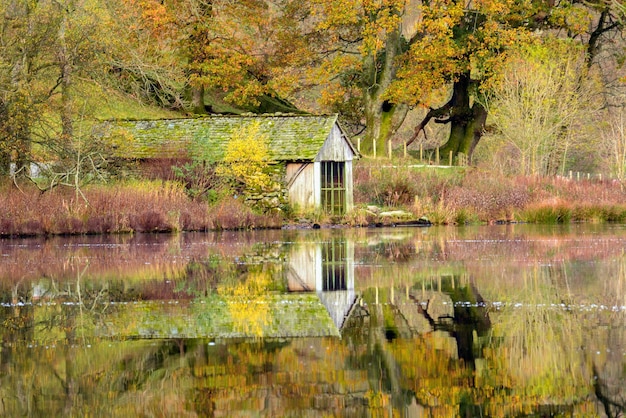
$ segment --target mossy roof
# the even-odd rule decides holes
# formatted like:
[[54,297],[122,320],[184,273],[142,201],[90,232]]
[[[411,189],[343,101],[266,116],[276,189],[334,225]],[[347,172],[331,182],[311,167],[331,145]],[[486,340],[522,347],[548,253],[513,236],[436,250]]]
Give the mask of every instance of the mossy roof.
[[[274,161],[313,161],[337,122],[337,115],[273,115],[238,116],[211,116],[192,118],[148,120],[116,120],[105,123],[101,135],[117,139],[120,144],[119,156],[139,159],[197,157],[210,161],[218,161],[223,158],[226,145],[236,132],[240,132],[256,123],[260,124],[260,134],[269,138],[270,157]],[[341,129],[349,145],[354,148]]]

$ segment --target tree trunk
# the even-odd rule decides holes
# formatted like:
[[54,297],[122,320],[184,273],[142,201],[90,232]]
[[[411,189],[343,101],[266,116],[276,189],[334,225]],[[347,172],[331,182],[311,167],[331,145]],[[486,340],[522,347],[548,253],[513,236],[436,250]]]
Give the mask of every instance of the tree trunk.
[[389,139],[397,128],[395,120],[399,119],[395,116],[398,106],[394,105],[388,105],[378,97],[372,97],[366,95],[365,113],[367,130],[362,152],[369,155],[381,157],[387,155],[387,145]]
[[4,151],[0,151],[0,178],[8,176],[10,173],[10,153]]
[[30,167],[32,159],[31,154],[31,149],[30,130],[25,128],[24,130],[20,130],[19,134],[17,146],[17,150],[15,162],[15,172],[17,176],[21,177],[30,176]]
[[6,115],[4,122],[4,133],[8,138],[9,148],[5,150],[10,165],[12,157],[14,157],[15,169],[15,173],[19,176],[24,176],[30,174],[30,163],[32,159],[31,155],[30,120],[32,109],[32,102],[28,95],[20,93],[20,90],[25,88],[24,81],[29,78],[30,68],[30,61],[25,52],[21,59],[15,61],[12,68],[11,89],[12,95],[11,99],[4,108]]
[[203,114],[207,113],[207,109],[205,107],[204,98],[205,88],[201,85],[196,86],[191,86],[191,99],[192,109],[193,113],[198,114]]
[[8,121],[9,117],[7,113],[7,108],[1,100],[0,103],[0,178],[9,176],[10,172],[11,155],[9,142],[7,133],[8,129]]
[[440,154],[444,159],[451,151],[454,159],[458,159],[459,154],[463,154],[467,156],[468,162],[471,162],[472,155],[483,134],[487,116],[487,111],[481,104],[475,101],[471,104],[470,95],[470,78],[469,73],[465,73],[457,80],[453,83],[453,93],[450,101],[447,105],[450,109],[449,118],[446,120],[440,120],[439,123],[451,123],[450,132],[448,140],[445,144],[440,147]]
[[61,86],[61,100],[62,104],[61,113],[62,136],[64,141],[71,141],[74,135],[73,128],[73,108],[71,88],[72,88],[72,66],[70,57],[66,42],[66,32],[68,15],[64,15],[63,20],[60,27],[59,34],[60,49],[58,54]]
[[395,77],[395,68],[397,55],[401,52],[401,34],[397,31],[388,35],[385,44],[385,51],[381,62],[377,62],[380,56],[370,55],[364,64],[366,74],[364,86],[364,110],[367,128],[363,145],[361,151],[366,154],[378,157],[387,155],[388,141],[401,124],[408,111],[408,107],[397,105],[386,100],[384,95]]

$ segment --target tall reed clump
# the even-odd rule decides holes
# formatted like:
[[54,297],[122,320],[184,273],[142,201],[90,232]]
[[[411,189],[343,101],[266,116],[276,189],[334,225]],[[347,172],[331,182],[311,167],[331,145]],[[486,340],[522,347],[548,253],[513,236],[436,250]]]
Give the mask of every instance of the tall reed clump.
[[547,201],[535,202],[522,209],[520,212],[520,220],[530,223],[557,224],[558,223],[569,223],[572,219],[573,212],[571,205],[557,199],[552,200],[554,201]]
[[88,200],[89,211],[86,217],[89,232],[101,233],[114,232],[167,232],[187,230],[203,230],[208,229],[208,222],[207,205],[200,202],[191,202],[180,183],[160,181],[144,181],[121,182],[114,187],[100,186],[91,187],[84,192]]
[[73,194],[42,194],[33,186],[24,186],[20,189],[16,188],[12,183],[8,182],[0,186],[0,235],[34,235],[77,228],[77,219],[80,215],[81,210],[72,203]]
[[209,229],[213,230],[240,229],[271,228],[280,228],[282,225],[282,217],[276,213],[263,215],[256,213],[240,199],[230,198],[225,198],[209,208],[208,221]]
[[61,187],[42,193],[34,187],[27,185],[18,188],[5,184],[0,192],[0,235],[90,234],[97,233],[152,232],[164,232],[208,229],[207,204],[191,202],[178,184],[159,181],[142,181],[138,182],[118,183],[112,186],[104,185],[96,185],[85,187],[82,191],[84,198],[71,189]]

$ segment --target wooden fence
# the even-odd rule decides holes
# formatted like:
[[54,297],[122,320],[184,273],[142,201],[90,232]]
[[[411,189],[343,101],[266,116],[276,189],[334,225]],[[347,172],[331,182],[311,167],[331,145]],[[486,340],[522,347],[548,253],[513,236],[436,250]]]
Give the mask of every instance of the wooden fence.
[[[441,167],[456,166],[465,166],[470,165],[466,154],[460,153],[456,156],[456,159],[453,158],[453,152],[451,151],[445,156],[441,156],[439,148],[434,149],[424,150],[423,145],[420,143],[418,154],[414,157],[419,157],[422,166],[437,166]],[[604,175],[600,173],[579,172],[570,170],[565,174],[556,176],[578,181],[585,180],[593,181],[612,180],[619,180],[617,177]],[[391,139],[389,140],[386,147],[387,153],[383,157],[391,160],[394,155]],[[405,141],[400,152],[400,157],[407,158],[408,156],[407,145]],[[357,150],[361,153],[361,138],[357,138]],[[372,157],[377,158],[375,145]],[[395,156],[398,156],[398,150],[395,150]]]
[[[431,150],[424,150],[422,144],[419,145],[419,160],[423,161],[429,165],[435,165],[454,166],[452,165],[464,166],[468,165],[468,160],[466,155],[461,153],[456,156],[456,164],[454,164],[452,151],[451,150],[447,156],[441,156],[438,148]],[[385,158],[392,159],[394,152],[391,140],[388,140],[386,148],[385,146],[387,152]],[[401,156],[407,158],[408,154],[406,141],[403,145]],[[357,149],[360,154],[361,151],[361,138],[357,138]],[[376,144],[374,142],[373,153],[372,157],[377,158]]]

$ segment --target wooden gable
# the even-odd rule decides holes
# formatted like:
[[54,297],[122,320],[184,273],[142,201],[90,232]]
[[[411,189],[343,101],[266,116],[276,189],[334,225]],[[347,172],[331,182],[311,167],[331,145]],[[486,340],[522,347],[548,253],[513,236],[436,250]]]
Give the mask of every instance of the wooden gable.
[[345,161],[350,161],[354,159],[359,155],[345,133],[338,124],[335,123],[332,127],[326,140],[317,154],[314,159],[316,161],[336,161],[340,162]]

